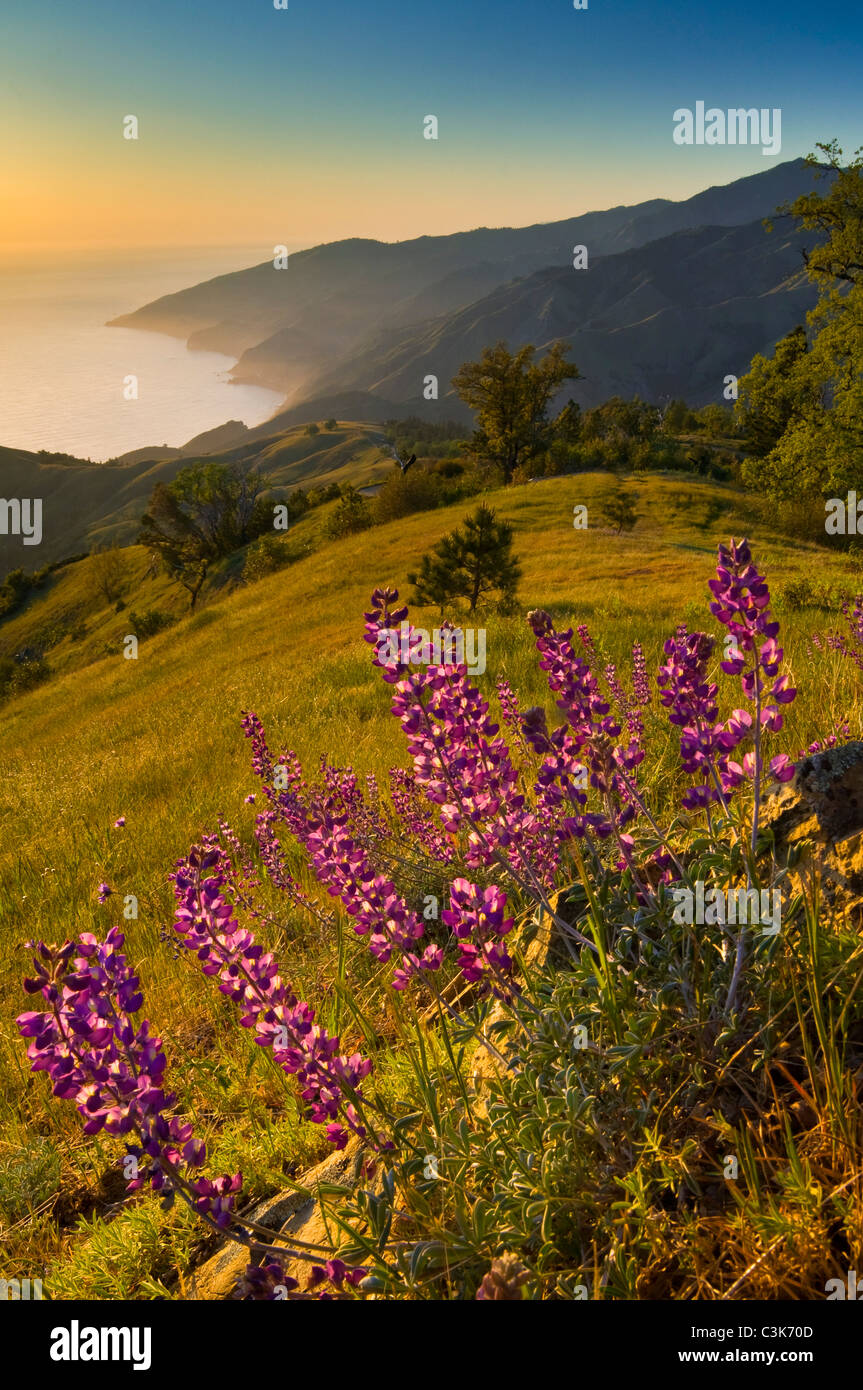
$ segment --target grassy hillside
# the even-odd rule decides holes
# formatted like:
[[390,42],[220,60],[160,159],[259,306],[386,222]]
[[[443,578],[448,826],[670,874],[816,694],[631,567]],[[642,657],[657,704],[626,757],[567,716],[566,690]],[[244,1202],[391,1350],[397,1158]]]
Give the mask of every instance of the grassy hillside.
[[[241,710],[257,710],[275,747],[292,746],[311,768],[321,754],[385,781],[388,766],[407,763],[404,745],[362,635],[362,613],[375,584],[393,584],[407,594],[406,575],[424,551],[476,504],[418,515],[321,548],[316,554],[251,587],[210,598],[201,611],[142,643],[137,660],[95,655],[98,642],[113,638],[125,615],[88,610],[88,666],[76,669],[72,645],[58,647],[58,679],[5,705],[0,736],[0,1078],[0,1231],[6,1243],[8,1272],[47,1268],[55,1297],[176,1296],[202,1236],[183,1212],[162,1215],[154,1198],[142,1197],[110,1223],[108,1209],[123,1193],[115,1172],[121,1141],[83,1141],[73,1107],[52,1102],[44,1076],[31,1076],[12,1019],[27,1005],[18,982],[30,962],[22,943],[35,934],[55,941],[120,920],[113,906],[129,893],[138,897],[139,918],[126,924],[130,958],[140,963],[148,1017],[164,1035],[182,1112],[194,1113],[213,1151],[213,1171],[244,1170],[250,1192],[267,1190],[321,1151],[320,1133],[297,1119],[295,1103],[239,1029],[228,1025],[221,1000],[161,938],[170,929],[172,900],[164,874],[203,831],[215,828],[220,812],[247,832],[255,809],[243,801],[254,788],[239,722]],[[642,641],[652,680],[664,640],[680,622],[716,631],[706,607],[718,540],[750,532],[743,502],[730,490],[678,479],[638,479],[641,518],[631,535],[616,536],[600,525],[595,504],[607,481],[597,475],[550,479],[491,495],[490,502],[515,527],[515,546],[524,570],[516,617],[484,612],[475,622],[487,628],[488,669],[478,684],[491,695],[495,679],[506,675],[526,705],[548,700],[523,612],[541,605],[561,623],[587,623],[604,657],[626,671],[633,640]],[[783,585],[815,573],[823,584],[852,588],[855,579],[841,556],[756,533],[749,537],[776,599],[786,654],[800,694],[775,745],[791,754],[845,720],[861,736],[861,699],[852,664],[834,659],[828,682],[812,676],[806,638],[825,616],[782,604]],[[301,921],[282,906],[260,934],[278,949],[298,992],[319,1002],[321,1022],[334,1021],[339,948],[331,933]],[[343,973],[356,984],[375,1021],[382,1048],[377,1068],[397,1095],[407,1084],[406,1065],[363,944],[346,932]],[[40,622],[62,614],[86,579],[86,563],[66,571],[42,605]],[[272,464],[297,483],[310,456],[297,439],[272,444]],[[314,458],[335,476],[350,464],[347,441],[317,440]],[[655,709],[649,734],[666,749],[659,799],[670,788],[674,733]],[[587,532],[572,529],[572,509],[587,503],[591,524]],[[152,580],[147,602],[173,603],[162,580]],[[100,908],[95,897],[101,880],[119,895]],[[133,549],[129,560],[139,578],[146,558]],[[15,620],[26,636],[27,612]]]
[[116,463],[94,464],[76,460],[59,463],[25,451],[0,448],[0,496],[43,499],[43,538],[40,547],[25,547],[18,537],[0,537],[0,578],[19,565],[31,569],[95,547],[113,544],[129,545],[134,539],[154,485],[172,480],[181,467],[204,455],[210,463],[237,460],[264,469],[276,493],[288,492],[301,484],[351,481],[361,485],[378,480],[392,465],[392,456],[381,447],[381,430],[376,426],[343,422],[335,430],[310,436],[300,424],[287,429],[263,427],[253,433],[252,442],[210,452],[185,448],[181,451],[141,450]]

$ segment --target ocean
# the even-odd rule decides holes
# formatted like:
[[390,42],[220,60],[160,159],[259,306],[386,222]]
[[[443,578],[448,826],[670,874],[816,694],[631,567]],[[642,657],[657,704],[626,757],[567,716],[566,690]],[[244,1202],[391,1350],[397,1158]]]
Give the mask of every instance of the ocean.
[[[252,427],[265,421],[281,404],[280,394],[258,387],[230,384],[227,378],[234,359],[212,352],[188,352],[183,341],[160,334],[105,327],[106,321],[161,296],[264,260],[261,248],[233,248],[64,251],[60,241],[52,250],[9,253],[0,246],[0,446],[67,453],[101,462],[142,446],[181,445],[197,434],[235,418]],[[124,378],[138,377],[138,400],[124,399]]]

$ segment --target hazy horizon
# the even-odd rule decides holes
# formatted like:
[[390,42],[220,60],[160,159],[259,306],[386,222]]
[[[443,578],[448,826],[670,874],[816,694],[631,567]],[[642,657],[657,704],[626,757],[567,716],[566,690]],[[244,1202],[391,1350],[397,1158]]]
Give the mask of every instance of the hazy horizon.
[[[285,244],[291,254],[323,245],[352,240],[370,240],[390,244],[419,240],[426,236],[444,237],[482,230],[506,230],[553,224],[592,213],[605,211],[618,207],[634,206],[650,200],[682,202],[713,187],[720,187],[805,157],[801,154],[789,155],[727,178],[704,182],[695,181],[690,191],[671,197],[668,193],[653,191],[640,198],[620,196],[606,203],[560,212],[547,216],[536,210],[523,210],[522,220],[502,223],[482,222],[471,225],[460,223],[434,233],[422,231],[399,237],[366,236],[347,230],[341,235],[318,241],[302,236],[289,238]],[[158,242],[75,241],[63,240],[63,251],[85,256],[134,254],[138,258],[151,255],[204,251],[209,255],[221,253],[237,257],[235,269],[240,270],[272,259],[272,247],[258,243],[227,241],[205,241],[196,239]],[[0,261],[12,262],[16,257],[26,261],[44,257],[46,252],[57,250],[57,238],[12,242],[0,241]]]

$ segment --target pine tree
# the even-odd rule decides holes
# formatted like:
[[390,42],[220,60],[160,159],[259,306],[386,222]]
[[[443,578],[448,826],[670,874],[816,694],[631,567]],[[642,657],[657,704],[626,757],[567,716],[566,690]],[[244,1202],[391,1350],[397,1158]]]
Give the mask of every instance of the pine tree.
[[351,484],[342,484],[339,489],[340,500],[338,506],[328,519],[325,527],[327,535],[332,538],[339,538],[357,533],[367,529],[373,524],[374,518],[366,498]]
[[441,611],[447,602],[455,598],[466,598],[469,602],[469,608],[472,613],[481,599],[496,590],[504,601],[511,601],[522,572],[512,552],[512,528],[508,523],[497,520],[492,509],[482,504],[474,514],[466,519],[463,527],[445,536],[434,550],[424,555],[418,572],[408,574],[409,581],[416,587],[412,602],[423,605],[438,605]]
[[608,493],[602,500],[601,507],[603,519],[610,525],[615,527],[618,535],[624,529],[628,531],[633,529],[639,517],[636,507],[638,497],[638,493],[627,493],[618,482],[614,491]]

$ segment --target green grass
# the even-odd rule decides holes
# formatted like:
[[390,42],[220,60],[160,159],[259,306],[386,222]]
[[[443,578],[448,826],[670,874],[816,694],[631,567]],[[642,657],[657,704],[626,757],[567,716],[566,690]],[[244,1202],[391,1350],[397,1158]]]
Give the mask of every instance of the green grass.
[[[323,546],[316,554],[254,585],[216,596],[195,616],[182,616],[183,598],[161,578],[144,581],[144,552],[131,550],[129,606],[170,608],[177,623],[141,644],[137,661],[99,654],[100,644],[115,640],[127,616],[88,601],[86,561],[60,573],[53,587],[0,630],[4,644],[18,642],[77,603],[84,609],[88,635],[76,643],[66,637],[48,656],[59,673],[48,684],[4,705],[0,744],[0,1226],[7,1278],[49,1267],[63,1296],[154,1297],[176,1290],[196,1238],[181,1222],[165,1247],[155,1203],[145,1198],[119,1223],[101,1221],[108,1202],[98,1194],[123,1145],[82,1143],[74,1108],[52,1101],[44,1076],[30,1076],[13,1017],[28,1006],[19,985],[29,961],[23,942],[33,935],[55,940],[111,925],[124,895],[137,897],[139,918],[126,923],[129,957],[140,966],[148,1016],[163,1034],[181,1110],[194,1113],[218,1160],[242,1162],[252,1191],[263,1191],[321,1152],[320,1135],[297,1119],[290,1088],[235,1026],[223,1001],[159,937],[171,924],[172,898],[164,879],[170,866],[221,813],[247,833],[255,811],[242,800],[254,786],[239,722],[242,710],[257,710],[273,748],[289,745],[312,767],[321,755],[384,779],[389,765],[407,762],[400,733],[362,637],[362,613],[375,584],[393,584],[407,595],[406,575],[421,554],[477,506],[476,499]],[[488,670],[479,683],[488,694],[499,676],[508,677],[524,704],[549,703],[523,612],[540,605],[568,623],[587,623],[603,655],[626,673],[632,641],[641,640],[652,675],[664,640],[681,620],[717,632],[707,610],[716,541],[750,533],[745,501],[730,489],[674,478],[637,479],[641,517],[634,533],[617,537],[600,527],[596,505],[607,479],[582,475],[544,480],[488,498],[512,524],[523,570],[518,617],[487,612],[468,621],[487,628]],[[805,648],[810,629],[824,629],[825,615],[778,609],[786,655],[801,693],[775,746],[791,754],[845,720],[861,736],[861,694],[851,664],[832,659],[813,672]],[[328,1021],[335,1010],[336,943],[318,928],[284,914],[271,932],[288,975]],[[755,532],[749,538],[773,590],[816,570],[821,583],[853,588],[853,576],[842,556]],[[371,1002],[385,1040],[392,1037],[363,946],[349,934],[347,970]],[[658,713],[651,726],[670,779],[675,736]],[[378,1064],[396,1090],[409,1084],[396,1054]],[[15,1171],[23,1164],[32,1175],[34,1206],[30,1213]],[[574,504],[587,503],[592,524],[586,532],[572,529]],[[100,908],[94,894],[104,878],[119,896]],[[427,610],[413,616],[433,628],[439,615]],[[78,1205],[59,1202],[62,1191],[80,1194]],[[126,829],[110,828],[122,813]]]

